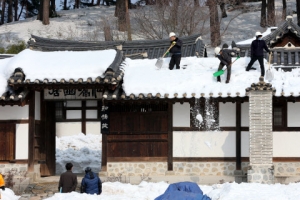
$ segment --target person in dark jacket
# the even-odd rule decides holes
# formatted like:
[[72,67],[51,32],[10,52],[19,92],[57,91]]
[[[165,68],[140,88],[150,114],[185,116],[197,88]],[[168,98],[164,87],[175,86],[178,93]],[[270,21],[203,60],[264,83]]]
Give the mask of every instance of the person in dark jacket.
[[176,64],[176,69],[180,69],[181,53],[182,41],[178,38],[174,32],[171,32],[169,35],[171,45],[173,45],[169,52],[172,54],[171,59],[169,65],[169,69],[172,70]]
[[67,163],[66,166],[65,165],[67,171],[62,174],[61,174],[59,182],[58,190],[63,193],[68,193],[76,190],[77,184],[77,176],[73,173],[72,172],[73,164],[71,163]]
[[265,74],[264,63],[263,50],[265,49],[269,54],[270,52],[270,51],[267,46],[264,40],[262,40],[262,35],[260,32],[256,32],[256,40],[253,40],[251,44],[251,59],[246,69],[246,71],[252,70],[251,69],[255,70],[257,69],[252,67],[252,66],[256,60],[258,60],[260,65],[261,70],[261,74],[262,78]]
[[85,169],[85,173],[86,173],[83,179],[82,178],[81,187],[81,193],[94,194],[100,195],[102,192],[102,183],[99,177],[93,172],[92,171],[90,167],[88,167]]
[[[222,70],[225,65],[227,68],[227,76],[226,83],[229,83],[231,75],[231,67],[232,61],[231,57],[234,52],[233,50],[225,49],[221,49],[220,47],[216,47],[215,50],[216,57],[220,60],[220,65],[219,63],[218,71]],[[219,75],[217,78],[218,83],[219,82],[221,82],[221,79]]]

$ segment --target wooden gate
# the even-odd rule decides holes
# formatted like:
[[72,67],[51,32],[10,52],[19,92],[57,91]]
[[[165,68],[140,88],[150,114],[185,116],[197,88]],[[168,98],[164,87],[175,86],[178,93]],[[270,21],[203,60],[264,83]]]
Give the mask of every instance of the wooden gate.
[[15,138],[15,126],[17,126],[13,123],[0,123],[0,161],[5,161],[14,160]]
[[110,117],[110,132],[107,136],[107,152],[108,160],[112,161],[123,160],[131,161],[133,157],[137,157],[141,160],[144,160],[150,157],[159,157],[167,159],[168,153],[168,103],[163,104],[133,105],[115,105],[111,106]]

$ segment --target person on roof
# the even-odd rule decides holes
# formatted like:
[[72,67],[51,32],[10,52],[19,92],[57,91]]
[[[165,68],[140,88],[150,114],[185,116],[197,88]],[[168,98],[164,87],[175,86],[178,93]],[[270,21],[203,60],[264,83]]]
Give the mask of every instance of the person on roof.
[[172,54],[171,59],[169,65],[169,69],[172,70],[176,64],[176,69],[180,69],[181,53],[182,41],[178,38],[174,32],[171,32],[169,35],[171,46],[172,44],[172,47],[169,52]]
[[81,187],[81,193],[94,194],[100,195],[102,192],[102,183],[99,177],[94,173],[90,167],[88,167],[85,169],[85,173],[86,173],[83,179],[82,178]]
[[252,70],[256,70],[256,68],[252,67],[252,66],[256,60],[258,60],[260,65],[261,71],[261,75],[263,78],[265,74],[264,63],[263,50],[265,49],[269,54],[270,52],[270,51],[267,46],[264,40],[262,40],[262,35],[260,32],[256,32],[256,40],[253,40],[251,44],[251,59],[246,69],[246,71]]
[[[229,83],[231,75],[231,69],[232,61],[231,57],[236,55],[237,54],[234,50],[228,49],[221,49],[220,47],[216,47],[214,51],[216,56],[220,61],[219,68],[218,66],[218,71],[222,70],[225,65],[227,68],[227,76],[226,83]],[[217,78],[218,83],[219,82],[221,82],[221,79],[219,75]]]

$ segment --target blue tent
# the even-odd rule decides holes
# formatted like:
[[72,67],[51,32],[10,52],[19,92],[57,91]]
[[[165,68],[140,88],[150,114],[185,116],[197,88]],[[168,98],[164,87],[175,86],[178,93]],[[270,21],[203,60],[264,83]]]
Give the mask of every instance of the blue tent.
[[156,200],[212,200],[207,196],[205,194],[204,196],[202,191],[196,183],[190,182],[178,182],[180,183],[176,183],[170,184],[165,193],[154,199]]

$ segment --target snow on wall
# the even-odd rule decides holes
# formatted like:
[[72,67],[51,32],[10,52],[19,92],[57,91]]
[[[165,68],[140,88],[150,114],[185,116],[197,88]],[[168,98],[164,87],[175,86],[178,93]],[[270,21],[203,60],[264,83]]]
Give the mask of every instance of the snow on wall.
[[73,163],[73,173],[83,173],[85,168],[89,166],[95,172],[99,172],[101,169],[102,147],[102,135],[89,134],[85,135],[82,133],[72,136],[56,137],[56,174],[60,174],[65,171],[65,164],[69,162]]
[[300,117],[300,104],[299,102],[291,103],[293,102],[288,102],[287,107],[287,126],[290,127],[299,127],[300,125],[299,121]]
[[41,104],[40,92],[35,92],[35,118],[36,120],[40,120],[40,116]]
[[273,157],[300,157],[299,145],[300,137],[300,132],[273,132]]
[[16,124],[16,131],[15,154],[15,159],[28,159],[28,124]]
[[176,103],[174,104],[173,105],[173,127],[190,127],[190,105],[189,103],[185,103],[181,104],[180,103]]
[[205,132],[199,131],[188,132],[178,131],[173,131],[173,156],[176,157],[235,157],[236,153],[235,152],[235,137],[235,131],[209,131]]
[[58,137],[69,136],[76,135],[80,133],[81,133],[81,122],[57,122],[56,125],[56,136]]
[[219,126],[222,127],[235,127],[236,125],[236,104],[234,103],[229,102],[224,104],[225,103],[220,102],[219,105]]
[[0,106],[0,120],[11,120],[24,119],[28,119],[29,112],[28,105],[26,105],[22,107],[18,106]]

